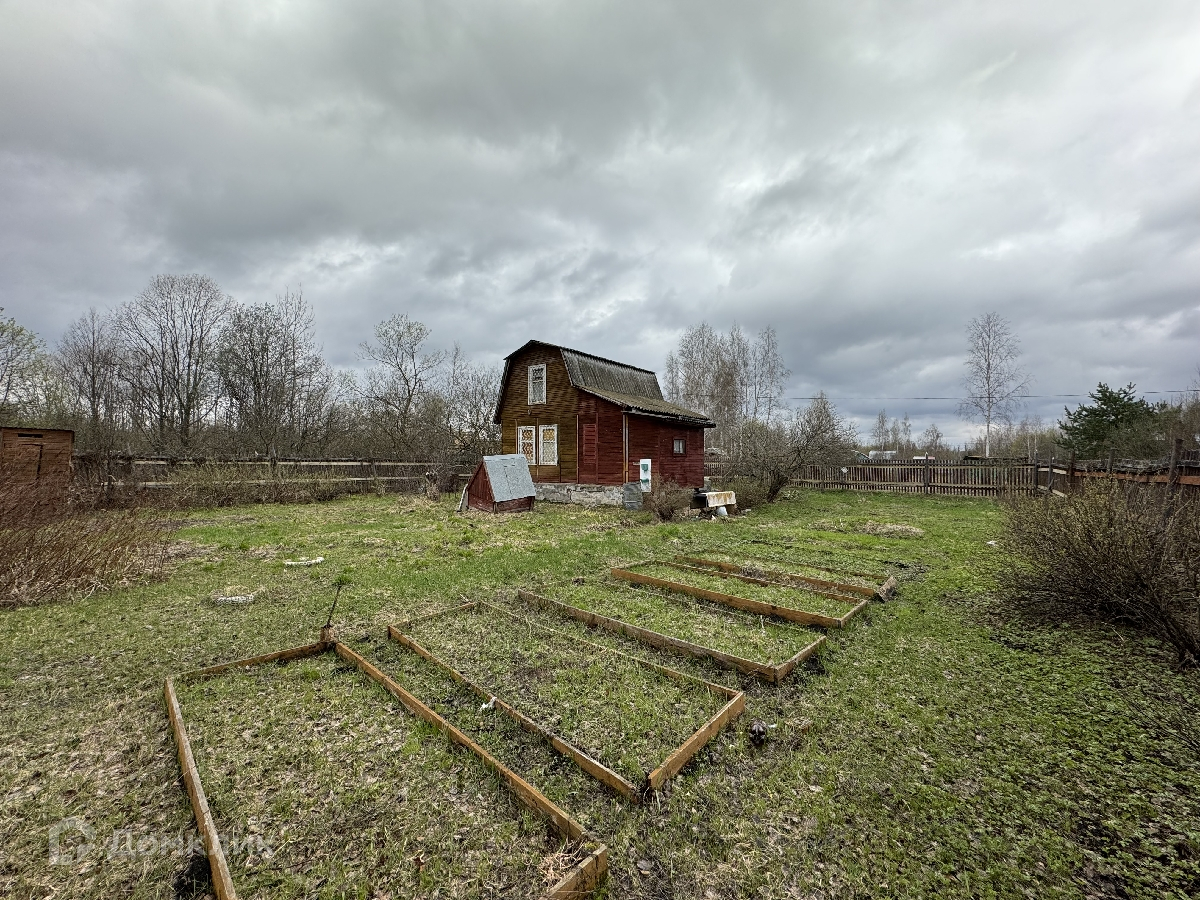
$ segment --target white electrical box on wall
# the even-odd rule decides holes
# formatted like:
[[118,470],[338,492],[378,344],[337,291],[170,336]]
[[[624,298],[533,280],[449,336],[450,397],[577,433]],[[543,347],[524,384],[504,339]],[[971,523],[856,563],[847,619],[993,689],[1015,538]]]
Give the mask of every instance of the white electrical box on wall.
[[639,463],[639,475],[640,485],[642,492],[651,492],[652,480],[651,473],[652,463],[651,459],[641,459]]

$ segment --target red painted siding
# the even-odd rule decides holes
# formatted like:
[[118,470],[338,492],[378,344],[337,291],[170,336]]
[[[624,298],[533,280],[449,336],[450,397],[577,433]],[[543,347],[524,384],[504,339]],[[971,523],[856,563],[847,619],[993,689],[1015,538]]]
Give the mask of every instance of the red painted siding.
[[[638,461],[643,458],[651,458],[653,474],[687,487],[703,487],[703,429],[690,427],[660,419],[630,414],[629,419],[629,480],[636,480]],[[674,442],[677,438],[685,441],[685,453],[674,454]]]

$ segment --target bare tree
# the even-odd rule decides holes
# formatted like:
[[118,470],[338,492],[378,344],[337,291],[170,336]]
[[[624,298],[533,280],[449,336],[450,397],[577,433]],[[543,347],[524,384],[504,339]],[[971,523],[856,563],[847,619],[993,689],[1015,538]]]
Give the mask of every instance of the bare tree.
[[804,409],[796,413],[790,431],[790,437],[794,453],[800,465],[836,465],[851,458],[858,445],[858,435],[853,424],[842,417],[822,390]]
[[943,449],[942,443],[944,436],[936,424],[932,422],[919,438],[923,450],[928,454],[935,453]]
[[1008,322],[998,314],[992,312],[972,319],[967,328],[969,347],[964,384],[968,396],[959,404],[959,413],[965,419],[984,422],[984,455],[990,458],[992,428],[995,423],[1010,423],[1013,412],[1021,405],[1021,394],[1028,389],[1031,379],[1018,363],[1020,351],[1019,343]]
[[667,399],[682,406],[703,412],[718,425],[706,436],[706,444],[723,450],[731,462],[744,453],[758,453],[762,443],[762,434],[743,433],[750,423],[772,424],[784,408],[783,396],[785,383],[790,373],[784,364],[776,332],[768,325],[751,342],[735,323],[727,335],[721,335],[704,322],[685,330],[676,349],[667,355],[664,374]]
[[24,407],[37,397],[43,345],[37,335],[20,325],[13,318],[0,317],[0,421],[17,420],[22,413]]
[[445,388],[450,412],[450,424],[459,454],[472,459],[499,451],[500,439],[499,427],[493,420],[502,370],[498,367],[472,364],[456,343],[450,359]]
[[876,447],[881,450],[886,449],[891,433],[888,422],[886,410],[880,410],[877,415],[874,425],[872,426],[871,435],[872,446]]
[[361,356],[377,364],[366,374],[366,383],[361,395],[371,424],[385,433],[393,450],[408,459],[425,448],[420,439],[421,432],[445,418],[441,397],[435,390],[446,355],[441,351],[426,352],[423,347],[430,334],[428,327],[404,314],[396,314],[375,327],[376,344],[365,342],[360,345]]
[[221,337],[217,366],[225,399],[229,404],[238,444],[264,454],[302,454],[321,442],[329,404],[335,399],[337,382],[314,340],[312,312],[300,292],[285,291],[273,304],[234,308]]
[[210,420],[217,403],[217,380],[215,362],[219,335],[232,304],[210,277],[195,274],[183,276],[159,275],[133,300],[118,310],[118,321],[128,365],[125,371],[131,394],[131,406],[135,427],[144,432],[152,448],[158,451],[193,450],[206,421]]
[[69,395],[69,400],[81,431],[80,443],[92,449],[111,450],[116,444],[125,416],[125,394],[121,385],[122,352],[120,339],[111,315],[104,315],[92,308],[68,326],[54,352],[61,380]]

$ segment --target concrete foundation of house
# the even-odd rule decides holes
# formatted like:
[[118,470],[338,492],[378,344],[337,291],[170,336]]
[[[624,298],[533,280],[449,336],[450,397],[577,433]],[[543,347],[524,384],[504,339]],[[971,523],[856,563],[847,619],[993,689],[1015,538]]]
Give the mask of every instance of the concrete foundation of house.
[[632,482],[624,485],[606,485],[563,483],[535,483],[536,500],[553,503],[571,503],[587,507],[602,506],[622,506],[628,509],[641,509],[642,496],[639,483]]

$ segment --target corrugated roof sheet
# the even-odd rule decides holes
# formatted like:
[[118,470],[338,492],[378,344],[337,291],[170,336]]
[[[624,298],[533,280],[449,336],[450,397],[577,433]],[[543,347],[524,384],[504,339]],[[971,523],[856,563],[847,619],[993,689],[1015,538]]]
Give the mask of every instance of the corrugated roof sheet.
[[594,388],[583,388],[588,392],[617,404],[631,411],[686,420],[694,424],[708,426],[714,425],[711,420],[702,414],[668,402],[664,400],[612,391],[607,391]]
[[663,397],[655,373],[642,369],[615,362],[566,348],[560,348],[572,384],[578,388],[594,391],[604,391],[662,401]]
[[507,455],[483,456],[483,462],[492,488],[493,500],[498,503],[526,497],[535,496],[535,490],[530,473],[527,458],[522,454],[505,454]]

